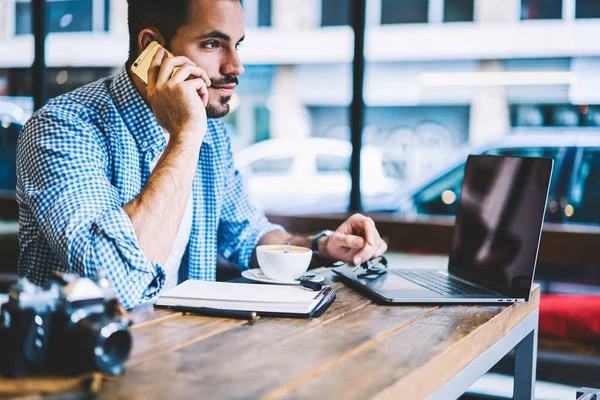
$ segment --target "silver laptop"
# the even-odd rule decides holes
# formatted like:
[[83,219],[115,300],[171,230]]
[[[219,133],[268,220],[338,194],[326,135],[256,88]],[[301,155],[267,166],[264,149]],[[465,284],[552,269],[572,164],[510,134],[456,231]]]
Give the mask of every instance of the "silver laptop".
[[359,267],[345,266],[333,269],[347,282],[385,303],[478,303],[523,302],[528,300],[534,275],[553,165],[553,160],[549,158],[516,157],[472,155],[467,160],[454,231],[448,270],[406,269],[395,269],[402,266],[380,266],[363,264]]

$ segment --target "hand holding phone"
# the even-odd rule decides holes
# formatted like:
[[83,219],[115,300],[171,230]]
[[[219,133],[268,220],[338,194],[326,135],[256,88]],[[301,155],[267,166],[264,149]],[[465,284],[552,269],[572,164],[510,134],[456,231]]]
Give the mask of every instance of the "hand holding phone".
[[147,84],[146,94],[153,112],[159,124],[173,136],[181,134],[202,139],[206,131],[206,107],[208,103],[208,88],[210,84],[210,80],[206,72],[197,66],[188,58],[180,56],[174,56],[156,42],[152,42],[132,65],[132,71]]
[[136,75],[147,85],[148,83],[148,72],[153,58],[157,52],[162,49],[166,52],[168,58],[175,56],[167,50],[156,41],[152,41],[144,50],[140,55],[134,62],[131,67],[131,71]]

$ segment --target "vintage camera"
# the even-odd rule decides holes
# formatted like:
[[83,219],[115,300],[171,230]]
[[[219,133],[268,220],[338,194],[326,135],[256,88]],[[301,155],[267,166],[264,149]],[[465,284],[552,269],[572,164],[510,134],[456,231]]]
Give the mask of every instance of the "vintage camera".
[[73,375],[95,370],[117,375],[121,372],[129,355],[133,339],[128,329],[130,321],[118,301],[114,290],[104,275],[100,274],[97,281],[67,273],[56,273],[47,290],[37,286],[25,279],[21,279],[10,287],[9,301],[0,308],[0,374],[7,376],[23,376],[44,373]]

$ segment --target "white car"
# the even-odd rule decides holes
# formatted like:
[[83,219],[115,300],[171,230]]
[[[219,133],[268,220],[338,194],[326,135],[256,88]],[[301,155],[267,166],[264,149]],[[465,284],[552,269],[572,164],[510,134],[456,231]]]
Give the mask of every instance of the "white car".
[[16,122],[22,124],[33,114],[33,98],[27,97],[18,97],[0,96],[0,122],[5,126],[10,122]]
[[[282,214],[320,213],[327,212],[343,212],[348,210],[351,185],[350,168],[351,145],[348,141],[313,137],[299,139],[272,139],[260,142],[238,152],[235,156],[235,164],[244,177],[249,194],[254,203],[267,212]],[[388,176],[381,154],[376,148],[363,146],[361,157],[361,188],[364,209],[368,210],[371,203],[380,201],[382,197],[398,192],[399,180]]]

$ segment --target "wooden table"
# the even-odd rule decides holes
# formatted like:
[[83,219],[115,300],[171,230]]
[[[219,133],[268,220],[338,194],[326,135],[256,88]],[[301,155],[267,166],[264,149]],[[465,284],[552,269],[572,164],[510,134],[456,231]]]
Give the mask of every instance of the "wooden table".
[[535,289],[529,302],[502,306],[379,306],[335,279],[330,271],[321,270],[339,297],[321,318],[308,320],[261,318],[254,322],[185,315],[164,310],[155,310],[148,306],[134,310],[134,346],[124,375],[106,383],[100,393],[101,398],[139,399],[306,398],[451,399],[461,395],[511,349],[516,348],[515,399],[533,399],[539,298],[539,288]]

